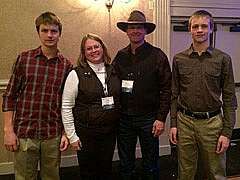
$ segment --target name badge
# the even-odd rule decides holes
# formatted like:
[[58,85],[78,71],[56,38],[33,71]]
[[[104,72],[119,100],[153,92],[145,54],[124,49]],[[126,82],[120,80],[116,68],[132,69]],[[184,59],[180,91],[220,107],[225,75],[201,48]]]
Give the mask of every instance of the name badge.
[[132,93],[133,87],[133,85],[134,81],[132,80],[122,80],[122,85],[121,89],[122,87],[122,92]]
[[111,109],[115,108],[114,107],[114,101],[113,96],[109,96],[111,97],[107,97],[101,98],[102,102],[102,106],[104,110]]

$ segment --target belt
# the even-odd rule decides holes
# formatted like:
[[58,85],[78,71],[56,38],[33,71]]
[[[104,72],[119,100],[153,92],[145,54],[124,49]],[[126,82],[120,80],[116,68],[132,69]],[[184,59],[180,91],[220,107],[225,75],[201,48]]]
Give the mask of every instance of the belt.
[[179,111],[188,116],[190,116],[197,119],[208,119],[217,115],[221,113],[221,110],[220,109],[215,111],[209,112],[192,112],[192,111],[181,108],[179,108]]

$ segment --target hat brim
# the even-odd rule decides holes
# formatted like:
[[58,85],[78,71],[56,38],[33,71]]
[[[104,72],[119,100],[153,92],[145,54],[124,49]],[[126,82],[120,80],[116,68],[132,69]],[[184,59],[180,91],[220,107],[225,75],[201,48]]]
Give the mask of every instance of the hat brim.
[[118,22],[117,25],[118,28],[123,31],[126,32],[129,24],[140,24],[144,25],[145,29],[146,29],[146,33],[149,34],[153,32],[155,30],[156,26],[154,23],[146,22],[141,22],[133,21],[131,22]]

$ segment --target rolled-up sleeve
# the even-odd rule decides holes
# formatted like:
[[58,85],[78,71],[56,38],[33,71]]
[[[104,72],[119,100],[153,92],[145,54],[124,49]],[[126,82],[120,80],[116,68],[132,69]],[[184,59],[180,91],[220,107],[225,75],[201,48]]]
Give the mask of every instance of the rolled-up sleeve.
[[15,111],[17,102],[17,99],[21,90],[21,89],[23,82],[23,78],[21,70],[22,70],[21,65],[21,56],[18,56],[17,60],[16,61],[13,65],[12,70],[12,74],[8,83],[7,88],[3,95],[3,99],[2,110],[3,112],[10,111]]

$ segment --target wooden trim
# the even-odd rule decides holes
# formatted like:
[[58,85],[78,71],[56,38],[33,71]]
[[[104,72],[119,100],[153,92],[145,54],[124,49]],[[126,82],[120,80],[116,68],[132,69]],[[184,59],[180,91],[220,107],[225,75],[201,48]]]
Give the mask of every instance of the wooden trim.
[[1,80],[0,81],[0,90],[5,90],[7,86],[9,80],[7,79],[3,79]]
[[12,162],[8,162],[6,163],[0,163],[0,175],[13,174],[14,172],[14,163]]
[[240,15],[240,2],[237,0],[229,2],[229,0],[223,0],[219,1],[219,0],[212,1],[206,0],[201,0],[203,1],[197,3],[190,0],[171,0],[171,15],[174,16],[189,16],[195,11],[199,9],[205,9],[212,13],[213,16],[216,17],[239,17]]
[[213,1],[205,0],[200,0],[202,1],[197,3],[190,0],[171,0],[171,7],[188,7],[186,8],[190,7],[197,8],[201,7],[204,8],[210,8],[227,9],[240,9],[240,2],[237,0],[235,1],[237,2],[229,2],[229,0],[220,0],[222,1],[217,0]]
[[171,24],[170,9],[170,1],[168,0],[155,0],[154,3],[154,8],[153,12],[154,22],[156,25],[156,29],[154,34],[153,35],[153,44],[158,47],[162,49],[168,57],[169,59],[170,55],[170,28]]

